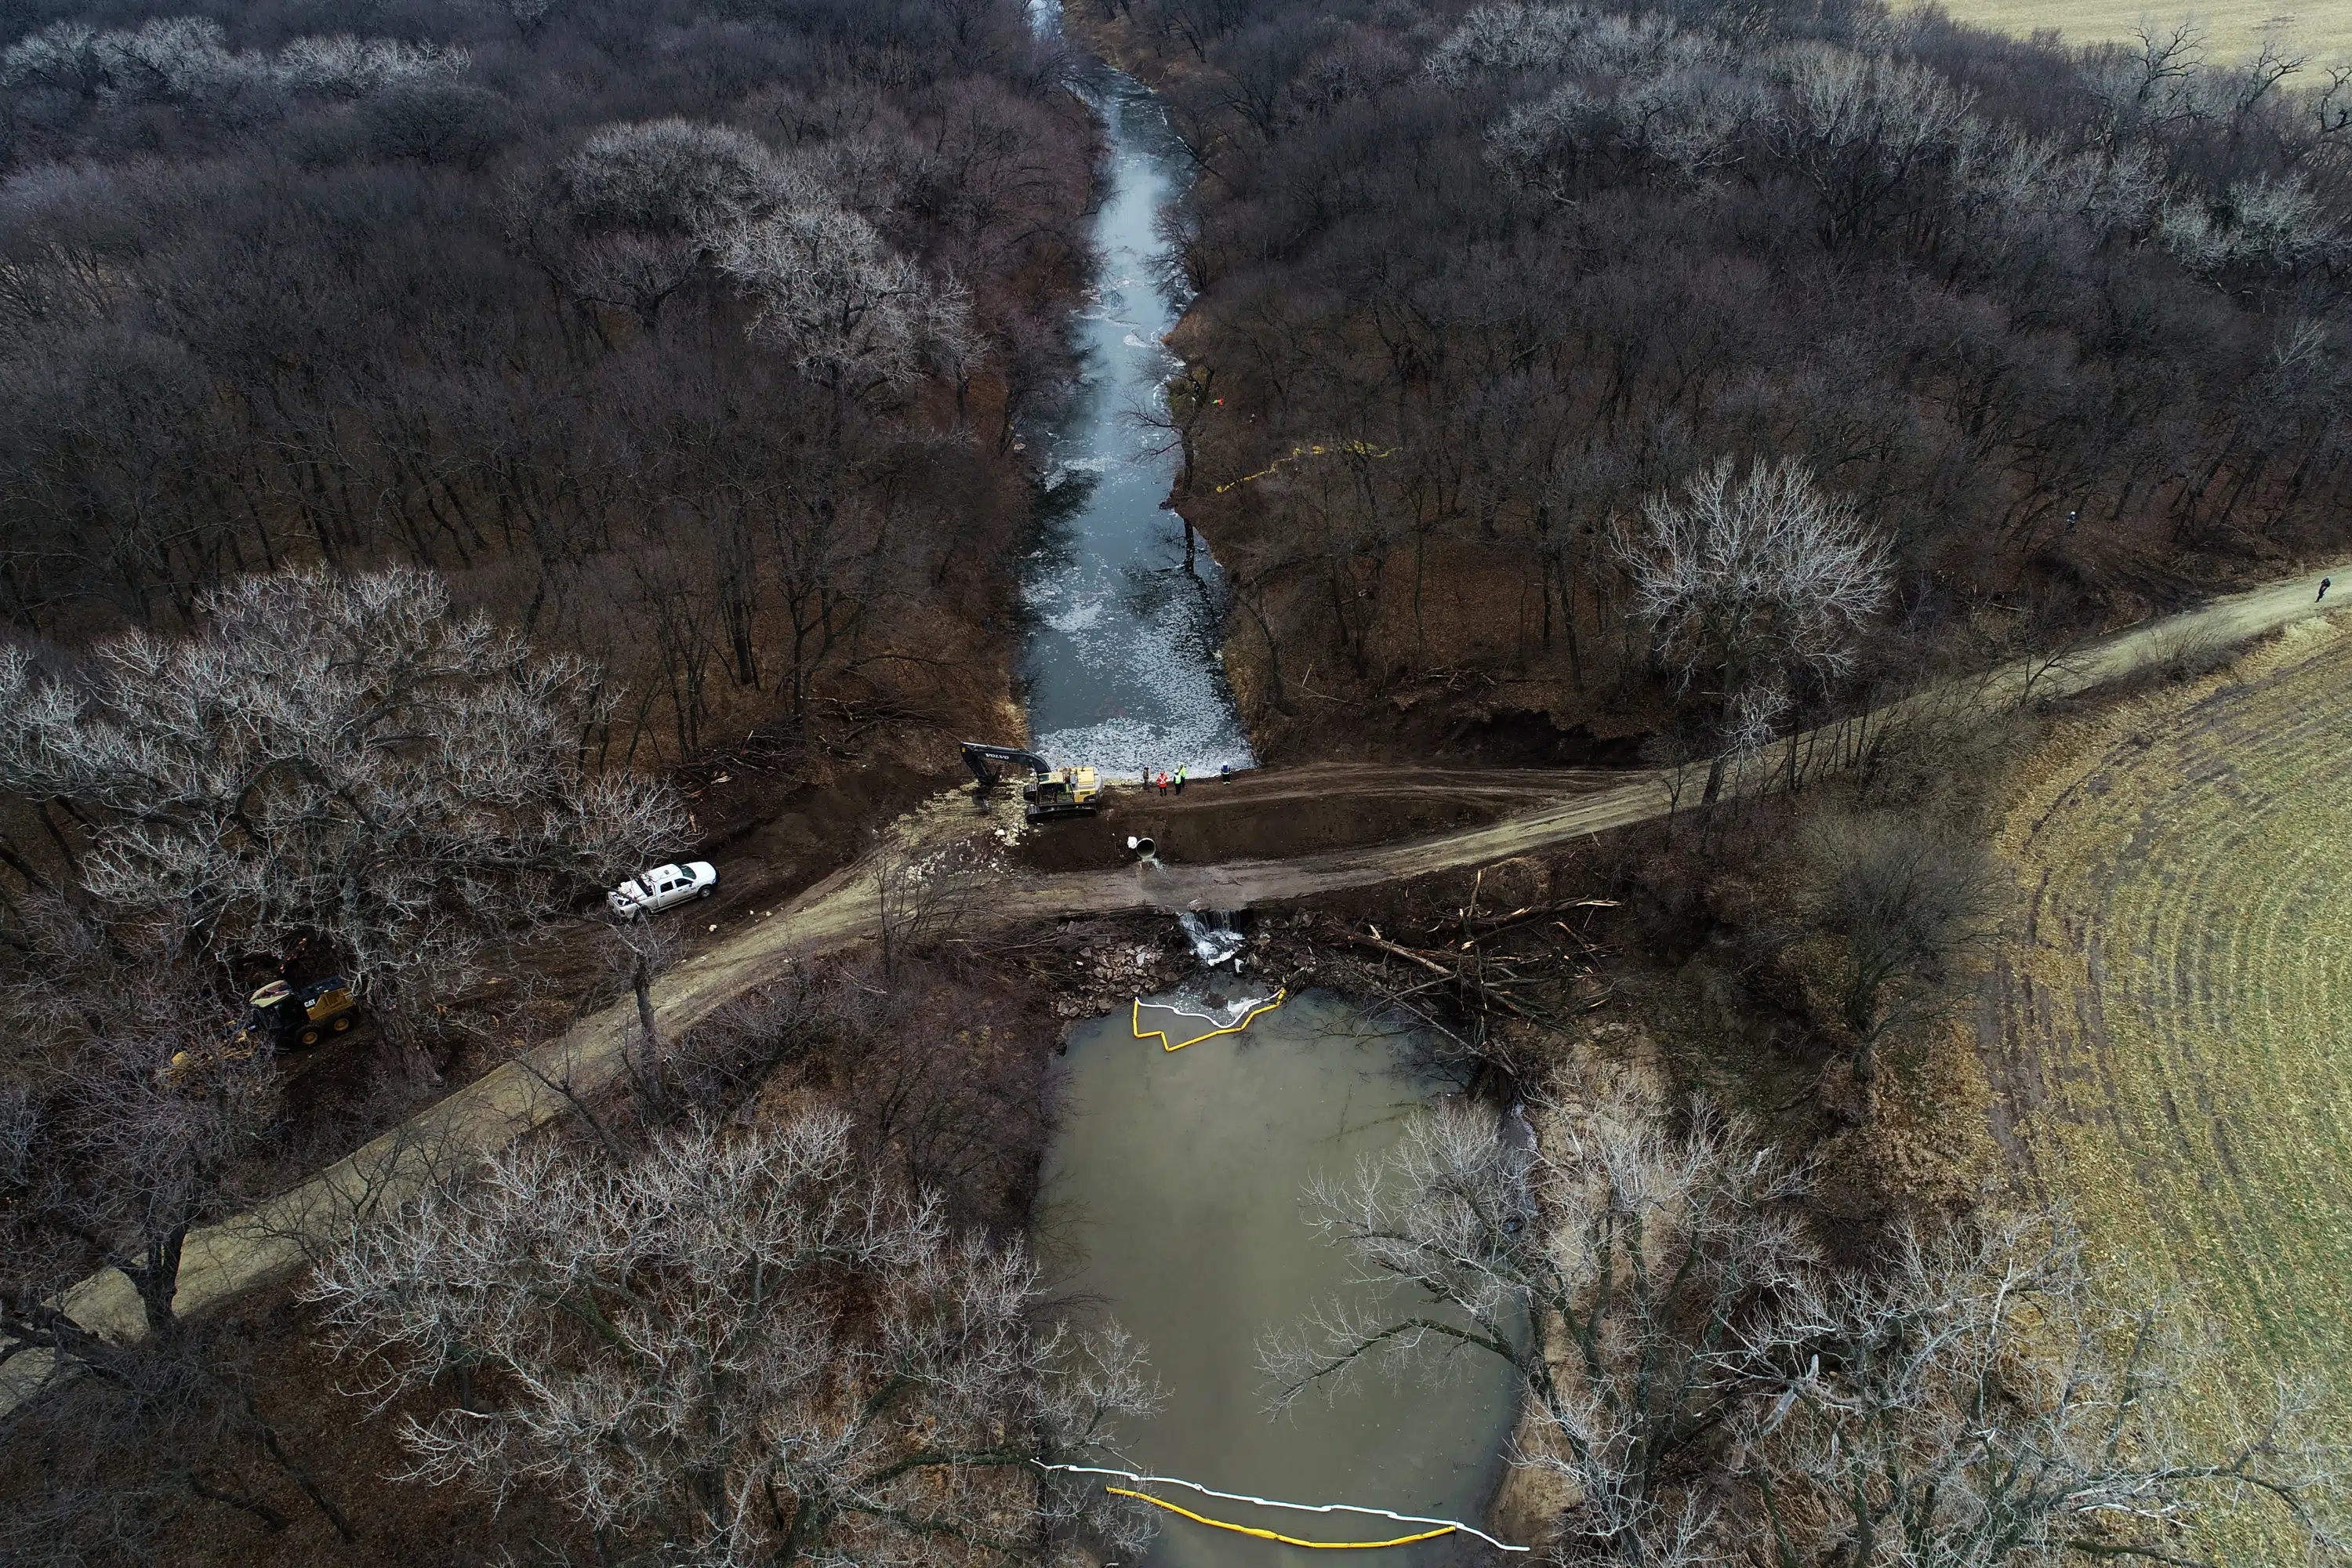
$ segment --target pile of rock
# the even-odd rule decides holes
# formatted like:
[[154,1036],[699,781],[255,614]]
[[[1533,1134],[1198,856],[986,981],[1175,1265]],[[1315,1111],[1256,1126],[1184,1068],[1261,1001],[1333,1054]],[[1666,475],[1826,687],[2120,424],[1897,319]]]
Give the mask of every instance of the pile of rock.
[[1190,969],[1190,953],[1174,951],[1174,944],[1167,942],[1143,942],[1129,940],[1092,943],[1072,958],[1053,1005],[1056,1016],[1066,1019],[1097,1016],[1129,1005],[1134,998],[1172,987]]

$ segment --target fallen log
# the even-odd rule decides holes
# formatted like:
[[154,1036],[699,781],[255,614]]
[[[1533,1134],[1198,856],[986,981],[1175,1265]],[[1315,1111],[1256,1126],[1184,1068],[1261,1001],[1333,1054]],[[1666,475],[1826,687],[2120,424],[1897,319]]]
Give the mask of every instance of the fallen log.
[[1368,948],[1408,961],[1448,981],[1482,1001],[1496,1005],[1528,1022],[1543,1023],[1548,1020],[1527,1009],[1502,991],[1456,966],[1450,968],[1424,953],[1381,937],[1373,927],[1370,936],[1343,931],[1341,940],[1352,945]]

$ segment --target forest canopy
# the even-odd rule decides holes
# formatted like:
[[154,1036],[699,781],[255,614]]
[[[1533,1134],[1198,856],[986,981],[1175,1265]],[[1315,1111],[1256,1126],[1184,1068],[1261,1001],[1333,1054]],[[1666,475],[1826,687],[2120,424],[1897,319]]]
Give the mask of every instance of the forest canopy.
[[119,626],[183,626],[205,594],[244,574],[315,563],[341,572],[398,564],[446,574],[461,605],[495,605],[541,647],[596,659],[627,698],[613,722],[616,758],[671,762],[723,731],[881,712],[941,721],[1003,700],[1004,660],[984,645],[1029,509],[1014,424],[1066,377],[1063,315],[1079,280],[1094,132],[1056,53],[1012,1],[784,6],[551,0],[342,6],[74,6],[33,2],[0,8],[0,606],[12,629],[73,645]]
[[[1177,340],[1188,364],[1171,392],[1192,455],[1182,503],[1235,571],[1234,652],[1265,744],[1311,733],[1327,710],[1293,689],[1301,679],[1344,699],[1475,686],[1472,728],[1519,709],[1608,736],[1656,728],[1663,647],[1619,537],[1647,506],[1725,463],[1795,463],[1890,542],[1897,590],[1877,646],[1844,679],[1868,683],[2071,635],[2339,542],[2351,473],[2344,301],[2352,276],[2352,68],[2302,58],[2283,37],[2245,61],[2208,54],[2192,26],[2151,30],[2131,46],[2013,39],[1870,5],[1244,5],[1218,0],[1101,0],[1084,14],[1164,90],[1201,176],[1174,228],[1194,302]],[[1798,713],[1821,710],[1833,680],[1794,691]]]

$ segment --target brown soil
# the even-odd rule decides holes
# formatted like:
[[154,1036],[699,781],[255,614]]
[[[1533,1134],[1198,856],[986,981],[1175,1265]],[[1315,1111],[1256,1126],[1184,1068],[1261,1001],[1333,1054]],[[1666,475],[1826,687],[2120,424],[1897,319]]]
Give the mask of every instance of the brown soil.
[[944,766],[933,772],[887,758],[828,763],[813,770],[788,769],[745,761],[703,765],[678,778],[703,836],[688,858],[710,861],[720,871],[720,886],[698,911],[706,924],[772,906],[845,866],[870,847],[873,830],[958,781]]
[[1151,837],[1159,858],[1171,865],[1282,859],[1323,851],[1370,846],[1490,823],[1538,803],[1617,781],[1606,775],[1573,770],[1496,769],[1327,763],[1194,780],[1181,795],[1124,785],[1108,789],[1099,816],[1042,824],[1021,841],[1014,858],[1023,868],[1045,872],[1099,869],[1131,863],[1128,837]]
[[[1670,713],[1654,691],[1580,691],[1565,679],[1438,674],[1413,680],[1375,698],[1314,692],[1299,695],[1284,711],[1265,701],[1253,702],[1252,737],[1263,757],[1283,763],[1318,757],[1408,760],[1435,756],[1502,767],[1626,767],[1639,763],[1643,741]],[[1253,661],[1259,645],[1246,633],[1233,637],[1226,649],[1229,668],[1252,694],[1263,681]]]
[[[438,1568],[499,1561],[546,1562],[549,1545],[585,1552],[589,1545],[554,1500],[523,1491],[495,1510],[484,1495],[459,1486],[433,1487],[393,1479],[407,1463],[394,1438],[404,1403],[376,1414],[366,1400],[343,1392],[360,1382],[361,1368],[335,1361],[319,1344],[310,1311],[293,1300],[291,1287],[278,1286],[247,1298],[220,1323],[236,1357],[249,1363],[256,1405],[292,1455],[350,1520],[358,1539],[346,1542],[289,1479],[246,1441],[206,1439],[203,1459],[219,1475],[231,1475],[287,1521],[274,1531],[255,1516],[189,1495],[166,1493],[153,1563],[235,1564],[238,1568],[308,1568],[329,1563],[356,1568]],[[0,1447],[0,1510],[28,1506],[41,1474],[44,1419],[71,1431],[93,1389],[80,1384],[52,1392],[48,1409],[9,1426]],[[135,1445],[116,1451],[103,1472],[119,1484],[168,1458],[160,1447]]]

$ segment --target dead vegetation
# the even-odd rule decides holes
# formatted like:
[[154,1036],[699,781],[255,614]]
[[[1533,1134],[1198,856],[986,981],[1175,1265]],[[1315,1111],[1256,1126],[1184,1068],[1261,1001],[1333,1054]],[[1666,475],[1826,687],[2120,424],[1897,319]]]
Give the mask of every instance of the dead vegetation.
[[1457,1100],[1420,1113],[1391,1153],[1307,1192],[1317,1226],[1353,1258],[1365,1295],[1262,1342],[1261,1359],[1280,1405],[1382,1370],[1439,1378],[1461,1358],[1496,1357],[1511,1366],[1525,1403],[1513,1463],[1559,1480],[1542,1539],[1562,1563],[1669,1568],[1741,1559],[1789,1568],[1835,1561],[1873,1568],[1924,1563],[2051,1563],[2074,1553],[2183,1561],[2183,1535],[2221,1511],[2258,1505],[2323,1562],[2341,1551],[2346,1479],[2309,1389],[2284,1384],[2231,1435],[2213,1437],[2194,1331],[2158,1297],[2095,1266],[2062,1216],[1898,1226],[1869,1265],[1830,1266],[1801,1201],[1812,1179],[1807,1163],[1765,1143],[1754,1125],[1699,1100],[1676,1109],[1624,1089],[1577,1096],[1572,1072],[1528,1107],[1536,1137],[1513,1138],[1490,1106]]
[[[960,1497],[1022,1553],[1058,1553],[1083,1516],[1114,1533],[1128,1527],[1097,1513],[1099,1498],[1046,1489],[992,1435],[1024,1400],[1015,1426],[1081,1447],[1102,1437],[1081,1409],[1097,1391],[1109,1408],[1146,1397],[1114,1346],[1061,1339],[1036,1315],[1018,1237],[1054,1107],[1045,1081],[1053,1027],[991,959],[935,923],[884,965],[874,952],[751,993],[692,1028],[637,1041],[631,1070],[593,1094],[560,1085],[572,1114],[503,1158],[565,1193],[612,1197],[651,1168],[696,1179],[639,1196],[667,1213],[691,1187],[711,1226],[755,1224],[758,1205],[733,1205],[704,1178],[735,1160],[751,1191],[815,1148],[818,1188],[851,1180],[889,1246],[867,1261],[905,1289],[875,1295],[820,1258],[797,1291],[755,1298],[738,1324],[746,1356],[800,1354],[801,1382],[750,1379],[709,1412],[783,1433],[803,1417],[851,1447],[756,1480],[761,1499],[796,1499],[740,1528],[798,1550],[900,1530],[890,1510],[928,1520]],[[71,1370],[13,1415],[0,1442],[12,1521],[8,1545],[62,1563],[231,1552],[242,1561],[305,1563],[331,1553],[344,1561],[397,1560],[404,1533],[371,1495],[361,1508],[350,1479],[427,1464],[430,1432],[482,1429],[465,1411],[504,1410],[514,1424],[500,1452],[536,1477],[558,1450],[526,1457],[554,1410],[530,1405],[529,1387],[550,1388],[555,1363],[515,1383],[518,1348],[467,1340],[446,1312],[433,1321],[492,1359],[419,1352],[419,1361],[347,1362],[329,1381],[395,1397],[384,1421],[425,1445],[398,1455],[378,1445],[357,1471],[306,1462],[321,1424],[373,1426],[299,1382],[324,1309],[283,1303],[260,1323],[241,1310],[174,1321],[134,1344],[63,1343]],[[373,1265],[352,1318],[399,1340],[425,1279],[488,1312],[475,1329],[521,1328],[496,1301],[500,1280],[528,1294],[524,1266],[582,1270],[583,1288],[637,1290],[648,1278],[593,1273],[625,1239],[659,1247],[658,1226],[623,1225],[600,1246],[587,1211],[548,1231],[549,1205],[518,1200],[477,1236],[481,1292],[462,1287],[445,1220],[503,1191],[466,1160],[435,1167],[422,1198],[378,1201],[362,1166],[322,1212],[299,1216],[310,1260],[357,1291],[351,1258],[383,1258],[402,1236],[421,1273],[404,1285]],[[471,1561],[490,1554],[622,1543],[658,1516],[677,1526],[699,1492],[667,1490],[655,1412],[692,1380],[683,1362],[589,1446],[640,1439],[638,1478],[589,1507],[611,1469],[533,1497],[512,1516],[488,1514],[452,1526],[452,1551]],[[895,1470],[875,1445],[907,1427],[894,1405],[858,1447],[856,1426],[828,1426],[863,1352],[904,1331],[907,1353],[945,1356],[912,1384],[935,1393],[934,1435],[967,1422],[957,1455]],[[575,1378],[560,1404],[583,1419],[601,1370],[550,1321],[536,1341]],[[772,1332],[814,1302],[846,1310],[836,1343]],[[994,1341],[915,1332],[925,1322],[978,1324],[965,1289],[993,1291]],[[65,1256],[46,1284],[27,1278],[9,1301],[37,1306],[78,1264]],[[440,1457],[499,1496],[520,1478]],[[672,1324],[689,1338],[717,1320],[708,1300]],[[935,1377],[959,1356],[970,1399]],[[586,1510],[551,1521],[539,1499]],[[386,1157],[411,1167],[434,1152],[409,1149]]]

